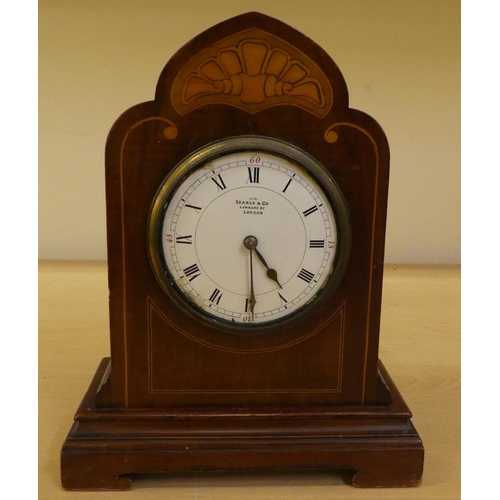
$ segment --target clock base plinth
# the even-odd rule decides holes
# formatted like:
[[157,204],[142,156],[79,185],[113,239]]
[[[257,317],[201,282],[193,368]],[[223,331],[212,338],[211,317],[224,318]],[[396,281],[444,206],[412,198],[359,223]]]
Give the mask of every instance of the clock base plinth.
[[61,471],[63,488],[70,490],[125,490],[130,488],[133,474],[205,470],[270,469],[340,469],[355,470],[348,481],[356,487],[392,487],[417,486],[421,482],[424,454],[422,442],[410,419],[411,413],[382,364],[379,364],[379,372],[392,396],[391,406],[370,406],[295,408],[175,408],[162,410],[148,409],[97,409],[94,403],[96,394],[110,361],[106,357],[101,362],[92,382],[75,416],[75,421],[61,450]]

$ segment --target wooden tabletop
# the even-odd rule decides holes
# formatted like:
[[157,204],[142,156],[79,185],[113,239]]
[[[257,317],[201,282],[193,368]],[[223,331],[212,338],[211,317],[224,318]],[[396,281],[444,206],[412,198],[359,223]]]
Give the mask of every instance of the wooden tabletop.
[[71,426],[75,411],[101,359],[109,354],[107,274],[105,262],[42,261],[39,268],[39,496],[40,500],[77,499],[82,500],[104,498],[195,500],[256,499],[260,500],[366,499],[460,499],[460,268],[456,266],[386,266],[385,274],[381,334],[380,356],[414,415],[412,420],[423,440],[426,452],[422,485],[416,488],[381,490],[361,490],[344,484],[338,474],[321,472],[227,473],[194,473],[183,475],[154,475],[135,478],[131,492],[65,492],[60,483],[59,455],[62,444]]

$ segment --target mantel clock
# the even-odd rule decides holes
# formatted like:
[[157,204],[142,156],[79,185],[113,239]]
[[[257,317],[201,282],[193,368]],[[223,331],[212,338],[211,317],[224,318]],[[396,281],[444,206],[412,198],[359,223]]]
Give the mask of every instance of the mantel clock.
[[62,480],[65,489],[128,489],[133,474],[184,470],[302,468],[350,469],[350,482],[361,487],[418,485],[422,477],[423,445],[410,419],[410,412],[378,357],[384,247],[389,173],[389,148],[382,129],[370,116],[349,108],[347,87],[337,66],[319,46],[282,22],[258,13],[248,13],[218,24],[190,41],[171,58],[159,77],[155,99],[129,108],[113,125],[106,144],[106,192],[111,356],[102,360],[78,411],[61,453]]

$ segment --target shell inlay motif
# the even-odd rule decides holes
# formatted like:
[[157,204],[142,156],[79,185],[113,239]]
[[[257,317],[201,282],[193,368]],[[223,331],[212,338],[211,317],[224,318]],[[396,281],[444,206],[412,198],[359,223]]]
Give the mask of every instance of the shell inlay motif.
[[[305,109],[319,116],[324,116],[331,106],[333,99],[332,91],[327,79],[312,60],[291,46],[289,51],[284,48],[284,42],[273,44],[262,38],[251,38],[245,37],[235,44],[223,46],[219,43],[216,52],[210,55],[202,53],[195,56],[179,75],[173,85],[173,96],[180,94],[180,99],[173,97],[173,105],[182,114],[202,105],[212,103],[223,103],[242,108],[253,113],[267,107],[283,104],[294,105]],[[266,34],[269,39],[273,41],[272,35]]]

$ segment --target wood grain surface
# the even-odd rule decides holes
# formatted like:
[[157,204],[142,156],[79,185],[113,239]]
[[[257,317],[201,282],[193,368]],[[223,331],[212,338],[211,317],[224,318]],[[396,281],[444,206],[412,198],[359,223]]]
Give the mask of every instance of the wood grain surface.
[[165,499],[295,499],[306,500],[336,498],[374,499],[458,499],[460,495],[460,268],[456,266],[385,266],[380,356],[413,413],[413,421],[425,445],[426,453],[422,486],[406,489],[360,490],[344,484],[339,474],[322,472],[224,473],[200,473],[144,476],[135,479],[131,491],[126,493],[66,492],[61,488],[59,457],[61,446],[70,428],[74,414],[101,358],[109,355],[108,296],[106,262],[75,262],[43,261],[39,269],[39,499],[72,499],[118,498]]

